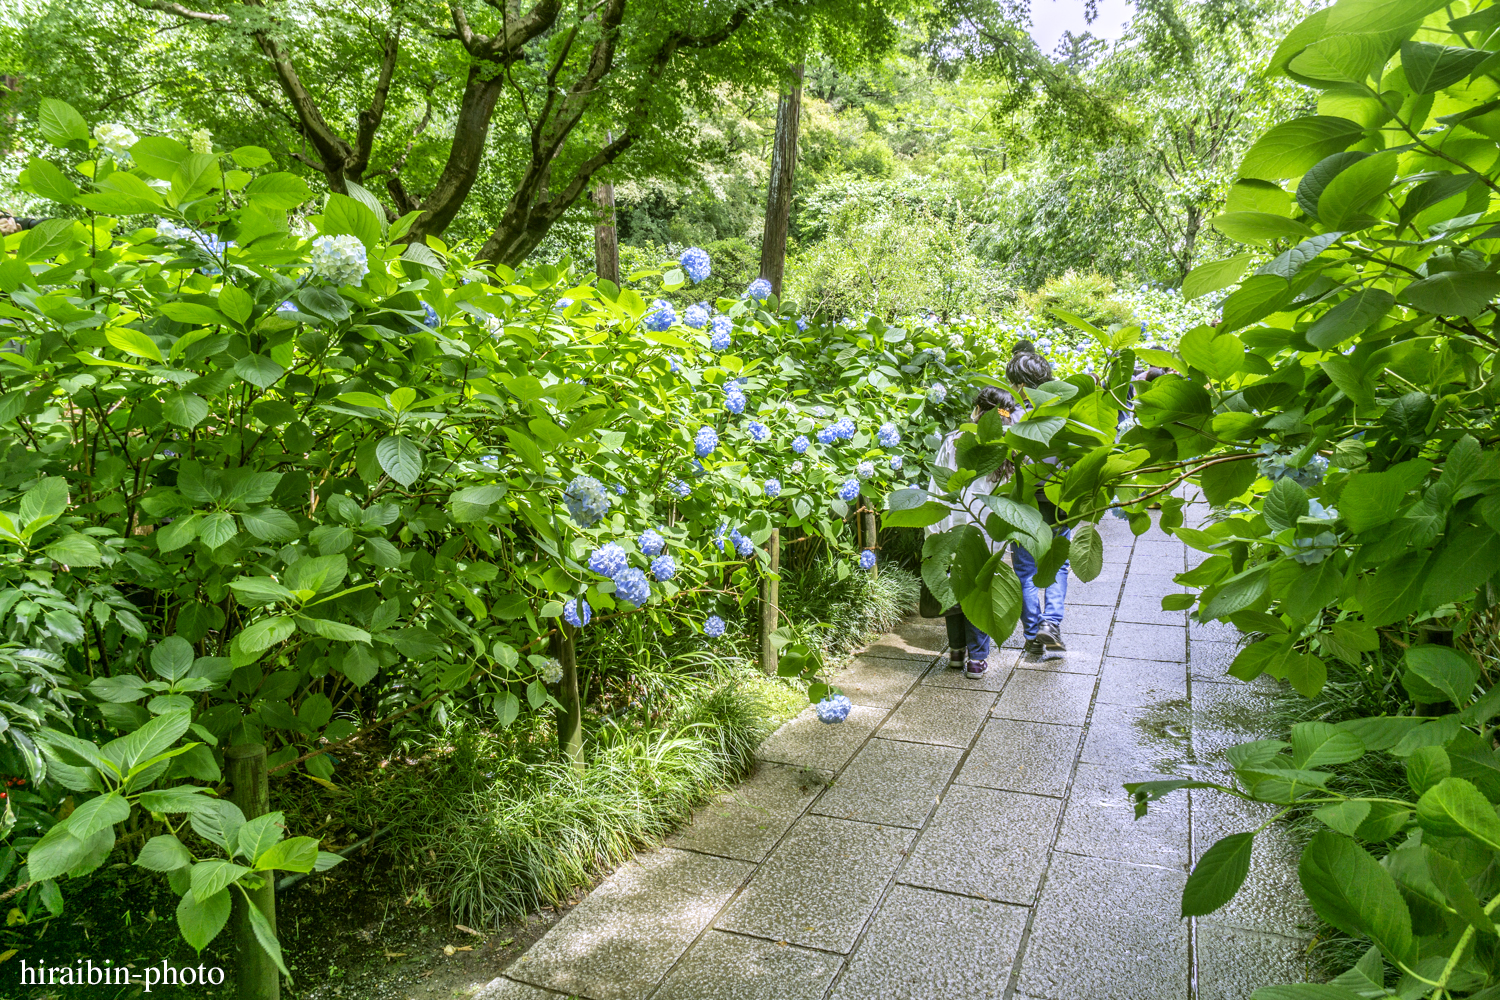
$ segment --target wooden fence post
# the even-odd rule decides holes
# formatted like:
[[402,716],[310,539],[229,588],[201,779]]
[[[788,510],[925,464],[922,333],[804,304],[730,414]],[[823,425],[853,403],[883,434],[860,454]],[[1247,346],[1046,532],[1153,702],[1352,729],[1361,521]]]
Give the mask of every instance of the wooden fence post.
[[[275,888],[272,873],[262,873],[262,888],[247,890],[250,902],[237,890],[232,891],[232,927],[236,951],[236,996],[242,1000],[280,1000],[280,975],[273,959],[260,944],[254,933],[247,907],[254,904],[267,919],[274,932],[276,925]],[[232,788],[230,799],[249,820],[269,812],[269,796],[266,746],[260,743],[231,746],[225,750],[227,776]]]
[[773,528],[767,543],[767,550],[769,558],[769,573],[761,577],[761,603],[760,651],[761,667],[766,674],[775,675],[778,668],[778,652],[772,637],[778,625],[779,609],[779,585],[780,545],[779,528]]
[[577,628],[566,622],[559,622],[560,634],[553,642],[553,649],[562,666],[562,678],[559,684],[558,700],[562,707],[556,714],[557,732],[559,746],[576,769],[582,770],[584,766],[582,723],[582,710],[577,677],[576,644]]

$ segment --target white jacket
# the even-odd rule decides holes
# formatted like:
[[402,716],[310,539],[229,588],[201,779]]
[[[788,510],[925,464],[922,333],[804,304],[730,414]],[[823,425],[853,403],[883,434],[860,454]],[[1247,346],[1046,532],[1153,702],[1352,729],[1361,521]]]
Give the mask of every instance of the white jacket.
[[[940,521],[927,527],[927,534],[936,534],[971,522],[980,528],[991,551],[1000,553],[1006,549],[1006,543],[997,542],[984,530],[983,519],[987,514],[986,509],[978,502],[979,497],[992,494],[1003,482],[994,482],[987,474],[973,480],[965,486],[961,493],[962,501],[967,510],[955,509]],[[962,432],[952,431],[944,438],[937,452],[934,462],[935,467],[951,470],[957,467],[956,444]],[[929,492],[936,496],[946,492],[944,486],[933,477],[930,481]],[[968,511],[977,511],[980,515],[978,520]]]

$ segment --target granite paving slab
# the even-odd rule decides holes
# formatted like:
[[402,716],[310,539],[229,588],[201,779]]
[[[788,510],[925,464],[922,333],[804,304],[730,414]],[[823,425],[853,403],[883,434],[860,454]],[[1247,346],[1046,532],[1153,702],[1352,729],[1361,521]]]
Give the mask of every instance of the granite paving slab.
[[1028,913],[1028,909],[899,885],[892,890],[832,992],[832,1000],[1001,1000],[1008,984]]
[[919,828],[933,809],[941,791],[948,783],[964,752],[959,748],[876,738],[869,740],[811,810],[817,814],[872,823]]
[[1179,626],[1156,625],[1116,622],[1106,648],[1106,655],[1138,659],[1155,659],[1164,661],[1187,662],[1187,630]]
[[1027,669],[1017,669],[993,709],[993,716],[1019,720],[1079,726],[1086,720],[1093,695],[1096,679],[1091,675]]
[[508,978],[593,1000],[644,1000],[756,868],[749,863],[665,847],[639,856],[616,871],[506,971]]
[[1104,859],[1156,865],[1186,871],[1189,853],[1188,801],[1186,795],[1169,796],[1152,804],[1146,816],[1136,820],[1133,803],[1123,788],[1124,783],[1164,778],[1168,775],[1119,769],[1115,767],[1082,763],[1077,766],[1057,845],[1059,850]]
[[688,953],[651,1000],[703,1000],[706,996],[728,1000],[821,1000],[843,963],[841,958],[827,953],[713,930],[707,933]]
[[887,718],[878,733],[882,738],[967,747],[981,726],[995,700],[994,693],[979,690],[920,685]]
[[916,834],[907,829],[809,815],[802,818],[757,870],[737,899],[718,917],[717,928],[833,952],[848,954]]
[[1316,971],[1308,955],[1308,942],[1222,926],[1208,920],[1198,920],[1195,952],[1198,969],[1198,1000],[1243,1000],[1258,988],[1272,984],[1315,981]]
[[851,661],[844,667],[830,674],[831,683],[848,697],[854,705],[885,709],[893,708],[924,673],[931,658],[900,657],[892,658],[863,655]]
[[1070,631],[1066,619],[1063,624],[1063,639],[1067,647],[1066,652],[1022,653],[1016,666],[1024,669],[1096,675],[1103,659],[1106,640],[1105,635],[1075,634]]
[[928,669],[921,682],[925,685],[997,693],[1002,689],[1010,674],[1022,655],[1019,650],[1000,647],[992,647],[987,663],[987,670],[977,678],[968,674],[966,670],[951,668],[947,657],[942,657]]
[[[1166,611],[1162,609],[1160,596],[1152,597],[1132,597],[1122,600],[1114,615],[1114,621],[1128,623],[1166,625],[1185,627],[1187,619],[1185,610]],[[1179,591],[1168,591],[1173,594]]]
[[756,755],[761,760],[835,771],[842,768],[885,717],[886,710],[862,706],[854,706],[844,723],[836,725],[823,724],[810,705],[761,744]]
[[951,788],[925,828],[900,875],[901,883],[1023,905],[1031,905],[1047,859],[1061,803],[1054,798],[959,785]]
[[1178,916],[1185,874],[1164,869],[1060,853],[1054,856],[1035,914],[1032,933],[1021,958],[1019,990],[1039,1000],[1188,1000],[1190,995],[1189,928]]
[[1064,619],[1064,632],[1066,640],[1078,636],[1084,635],[1101,636],[1107,635],[1114,616],[1114,608],[1103,605],[1081,605],[1066,608]]
[[549,991],[502,977],[498,977],[483,986],[473,995],[473,1000],[559,1000],[566,995]]
[[[1316,920],[1299,881],[1297,867],[1302,852],[1284,827],[1274,825],[1257,834],[1252,845],[1249,874],[1234,898],[1210,917],[1215,923],[1292,938],[1309,938]],[[1211,789],[1190,791],[1193,821],[1193,856],[1195,861],[1224,836],[1258,829],[1277,809],[1268,803],[1254,803]]]
[[1187,697],[1187,671],[1181,663],[1168,661],[1129,659],[1118,657],[1106,657],[1103,662],[1097,699],[1100,703],[1142,706]]
[[991,718],[986,724],[955,779],[959,783],[1040,795],[1062,796],[1065,792],[1079,751],[1082,728],[1006,719]]
[[672,846],[754,862],[761,862],[791,825],[806,809],[832,778],[831,772],[761,761],[752,776],[736,788],[696,811],[690,823],[668,841]]
[[1191,733],[1191,710],[1187,700],[1179,700],[1142,706],[1096,704],[1079,759],[1083,762],[1154,772],[1180,773],[1194,763]]
[[1189,648],[1189,668],[1192,679],[1218,683],[1234,683],[1235,679],[1228,676],[1227,671],[1241,648],[1237,643],[1208,641],[1192,637],[1190,629]]

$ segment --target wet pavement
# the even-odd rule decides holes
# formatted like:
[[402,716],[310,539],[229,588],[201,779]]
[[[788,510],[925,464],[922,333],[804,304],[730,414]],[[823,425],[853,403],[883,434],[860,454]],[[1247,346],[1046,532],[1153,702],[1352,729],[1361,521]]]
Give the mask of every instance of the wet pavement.
[[1135,821],[1124,782],[1223,772],[1225,748],[1267,735],[1264,720],[1273,690],[1224,676],[1238,637],[1223,626],[1200,626],[1159,607],[1194,554],[1156,529],[1134,539],[1123,521],[1106,518],[1104,571],[1093,582],[1071,582],[1064,631],[1070,653],[1044,662],[1022,653],[1019,633],[996,646],[983,680],[947,668],[943,622],[914,619],[873,643],[833,680],[857,706],[843,725],[824,726],[808,708],[765,742],[756,772],[663,846],[622,867],[480,994],[479,1000],[1097,1000],[1241,1000],[1260,985],[1306,980],[1309,912],[1297,882],[1295,849],[1278,826],[1257,835],[1249,881],[1234,902],[1208,918],[1181,919],[1179,898],[1190,867],[1219,837],[1259,826],[1262,810],[1217,792],[1175,793]]

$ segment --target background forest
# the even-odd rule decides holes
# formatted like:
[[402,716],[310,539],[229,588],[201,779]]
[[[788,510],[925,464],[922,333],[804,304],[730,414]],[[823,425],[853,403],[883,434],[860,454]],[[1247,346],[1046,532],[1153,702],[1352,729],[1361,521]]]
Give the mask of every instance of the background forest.
[[[1226,242],[1206,221],[1223,210],[1238,158],[1267,124],[1309,110],[1307,91],[1260,74],[1268,52],[1303,8],[1286,0],[1222,0],[1185,4],[1143,3],[1118,42],[1068,34],[1049,59],[1024,32],[1026,11],[970,2],[913,8],[881,23],[846,28],[807,50],[788,257],[787,297],[836,318],[872,310],[889,318],[918,311],[1053,321],[1042,307],[1063,303],[1079,314],[1120,321],[1144,304],[1102,306],[1118,288],[1176,287],[1195,262],[1222,257]],[[75,93],[88,120],[109,116],[142,134],[209,132],[219,147],[260,146],[320,189],[320,152],[244,16],[231,25],[167,2],[115,3],[99,8],[24,0],[0,15],[0,150],[0,203],[16,215],[47,214],[45,202],[15,184],[33,149],[37,101],[46,94]],[[706,247],[716,263],[711,295],[756,277],[778,90],[789,82],[773,57],[688,74],[675,92],[650,95],[648,134],[591,178],[613,182],[623,267],[651,264],[687,245]],[[332,133],[353,137],[348,178],[377,193],[393,216],[442,181],[465,79],[463,52],[407,5],[370,3],[278,22],[283,50]],[[527,168],[531,106],[523,100],[498,110],[477,160],[472,191],[451,220],[444,237],[482,241]],[[530,254],[538,262],[569,256],[585,266],[593,259],[593,208],[585,195],[561,212]]]

